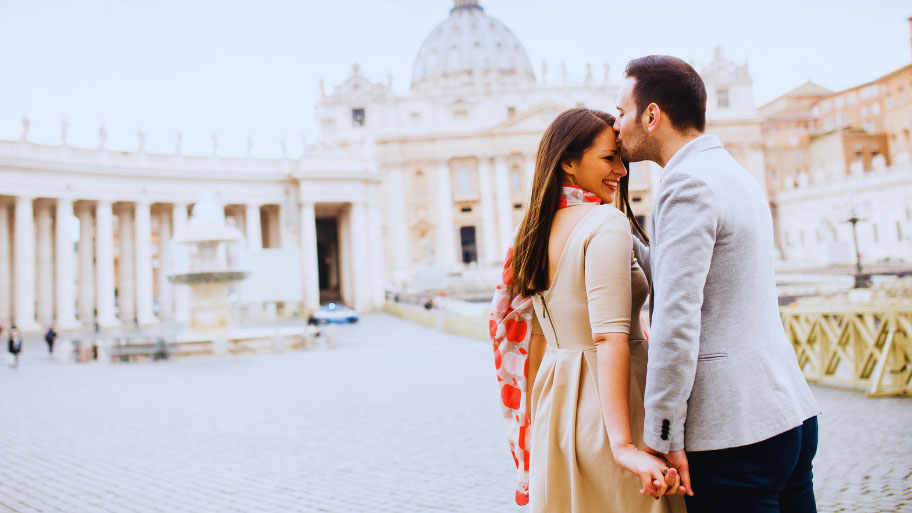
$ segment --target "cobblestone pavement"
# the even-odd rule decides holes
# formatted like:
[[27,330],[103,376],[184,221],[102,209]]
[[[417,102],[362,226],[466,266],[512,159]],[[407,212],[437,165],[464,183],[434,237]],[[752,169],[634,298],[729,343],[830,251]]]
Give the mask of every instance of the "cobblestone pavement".
[[[61,365],[48,358],[41,340],[28,341],[19,370],[0,368],[0,511],[31,512],[292,512],[523,512],[511,502],[514,474],[501,423],[488,343],[443,334],[384,315],[369,315],[359,325],[339,327],[339,347],[301,352],[108,365]],[[814,388],[825,412],[821,420],[821,443],[816,465],[816,481],[820,511],[896,512],[912,510],[912,399],[869,399],[857,393]]]

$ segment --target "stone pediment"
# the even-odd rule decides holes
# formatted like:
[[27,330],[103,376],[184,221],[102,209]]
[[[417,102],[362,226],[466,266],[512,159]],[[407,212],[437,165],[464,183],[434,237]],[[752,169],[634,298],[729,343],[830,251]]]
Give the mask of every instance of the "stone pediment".
[[518,113],[507,120],[493,127],[492,130],[499,131],[543,131],[558,115],[569,107],[552,101],[545,101],[526,111]]
[[330,97],[333,100],[346,100],[366,98],[368,99],[383,100],[392,98],[393,94],[388,84],[384,84],[377,82],[373,82],[362,74],[360,66],[356,64],[352,67],[350,75],[345,81],[334,87]]

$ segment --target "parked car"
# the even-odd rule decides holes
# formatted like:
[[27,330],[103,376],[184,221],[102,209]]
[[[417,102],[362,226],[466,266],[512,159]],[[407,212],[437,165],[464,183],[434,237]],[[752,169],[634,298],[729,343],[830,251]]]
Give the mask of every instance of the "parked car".
[[349,307],[335,303],[331,303],[323,305],[314,313],[313,318],[317,324],[338,323],[356,323],[359,319],[358,313]]

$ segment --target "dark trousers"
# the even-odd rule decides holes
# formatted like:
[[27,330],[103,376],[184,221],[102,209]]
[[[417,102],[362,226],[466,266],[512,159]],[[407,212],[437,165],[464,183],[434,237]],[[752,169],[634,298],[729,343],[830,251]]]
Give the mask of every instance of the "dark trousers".
[[687,452],[694,497],[686,497],[687,513],[813,513],[817,511],[813,488],[812,461],[817,451],[818,437],[817,417],[812,417],[799,426],[769,439],[751,445],[713,451]]

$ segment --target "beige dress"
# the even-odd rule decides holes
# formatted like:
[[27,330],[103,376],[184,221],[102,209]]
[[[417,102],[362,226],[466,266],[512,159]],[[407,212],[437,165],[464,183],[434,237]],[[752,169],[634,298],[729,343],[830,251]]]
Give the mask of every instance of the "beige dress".
[[550,316],[546,317],[541,298],[536,296],[532,334],[545,334],[547,347],[534,382],[532,394],[532,432],[530,472],[530,506],[533,513],[665,513],[684,510],[683,498],[659,499],[640,495],[641,482],[638,477],[622,469],[614,462],[602,415],[597,383],[596,348],[592,340],[592,333],[629,333],[631,375],[629,395],[631,430],[634,443],[641,448],[644,413],[643,398],[646,377],[647,347],[638,317],[648,292],[646,277],[633,256],[630,226],[626,217],[613,206],[604,205],[594,208],[579,221],[566,242],[549,290],[542,293]]

